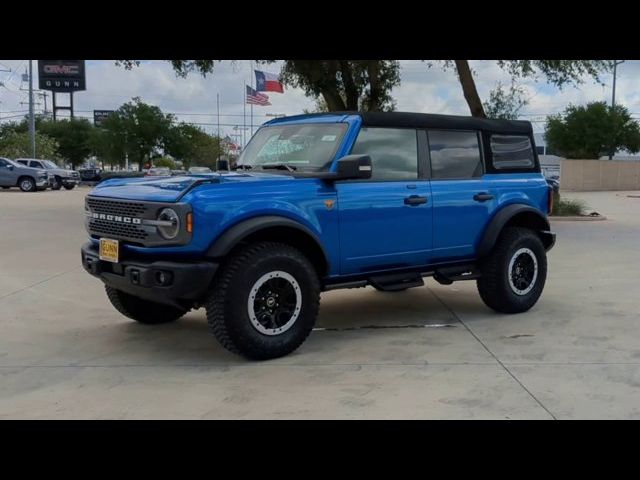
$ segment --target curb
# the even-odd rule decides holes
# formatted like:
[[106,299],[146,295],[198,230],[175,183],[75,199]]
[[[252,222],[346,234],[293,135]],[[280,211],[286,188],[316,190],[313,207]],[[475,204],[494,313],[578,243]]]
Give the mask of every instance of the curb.
[[602,221],[607,220],[607,217],[601,215],[597,216],[552,216],[548,217],[550,221],[588,221],[586,222],[595,221]]

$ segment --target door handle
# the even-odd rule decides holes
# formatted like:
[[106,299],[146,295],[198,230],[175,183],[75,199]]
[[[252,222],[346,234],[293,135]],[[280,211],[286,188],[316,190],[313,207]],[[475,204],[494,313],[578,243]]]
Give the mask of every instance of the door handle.
[[494,196],[485,192],[481,192],[476,194],[475,194],[473,198],[474,200],[479,202],[483,202],[494,199]]
[[412,196],[407,197],[403,200],[405,205],[416,206],[427,203],[427,197],[415,195],[410,195]]

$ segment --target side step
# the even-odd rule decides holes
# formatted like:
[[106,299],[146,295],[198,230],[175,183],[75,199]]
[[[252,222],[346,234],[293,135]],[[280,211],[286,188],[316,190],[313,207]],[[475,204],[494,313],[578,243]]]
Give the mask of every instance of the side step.
[[481,277],[479,270],[473,265],[467,265],[467,266],[443,268],[434,272],[433,278],[439,283],[445,285],[449,285],[456,281],[477,279]]
[[387,291],[398,291],[410,288],[423,286],[424,282],[422,276],[419,274],[414,273],[410,274],[404,273],[402,274],[396,274],[373,277],[369,278],[370,284],[380,290]]

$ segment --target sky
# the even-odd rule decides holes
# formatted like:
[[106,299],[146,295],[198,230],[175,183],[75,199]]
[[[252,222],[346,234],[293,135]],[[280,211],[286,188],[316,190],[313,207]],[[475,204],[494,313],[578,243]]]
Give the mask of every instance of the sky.
[[[213,74],[206,77],[193,72],[186,78],[177,77],[167,61],[142,61],[139,67],[127,70],[108,60],[86,60],[87,90],[74,94],[76,116],[93,119],[92,110],[112,110],[137,96],[147,103],[159,106],[166,113],[174,113],[179,120],[198,124],[211,134],[217,132],[217,96],[219,100],[221,135],[241,135],[244,121],[250,127],[250,106],[246,105],[246,121],[243,117],[243,87],[251,81],[251,62],[244,60],[223,62],[217,65]],[[405,111],[469,115],[468,109],[454,71],[445,71],[438,67],[428,68],[427,63],[419,60],[402,60],[401,65],[401,84],[392,91],[398,111]],[[612,74],[602,76],[603,86],[588,79],[579,87],[567,86],[560,90],[539,80],[520,81],[531,102],[521,110],[521,118],[531,120],[536,131],[543,131],[545,115],[561,112],[569,104],[582,104],[592,101],[611,101]],[[28,110],[28,84],[21,79],[29,60],[0,60],[0,122],[20,119]],[[285,94],[268,92],[272,106],[253,106],[254,127],[270,119],[267,115],[290,115],[302,113],[304,109],[314,109],[315,102],[299,89],[285,87]],[[640,61],[627,61],[617,67],[616,103],[623,104],[640,120]],[[476,60],[471,62],[480,96],[485,101],[498,81],[509,86],[510,78],[492,61]],[[256,68],[275,73],[279,72],[281,62]],[[43,112],[42,96],[37,96],[36,112]],[[33,62],[35,85],[37,88],[37,63]],[[48,91],[47,106],[51,110],[51,95]],[[61,95],[60,104],[68,101],[67,96]]]

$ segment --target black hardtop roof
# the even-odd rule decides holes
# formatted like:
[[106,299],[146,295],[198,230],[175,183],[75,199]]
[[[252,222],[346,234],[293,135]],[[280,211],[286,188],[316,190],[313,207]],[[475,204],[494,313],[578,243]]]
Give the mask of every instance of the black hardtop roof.
[[534,133],[530,121],[512,120],[490,119],[467,116],[405,112],[369,112],[347,111],[333,111],[289,116],[272,120],[265,124],[276,124],[280,121],[294,120],[312,117],[331,116],[360,115],[364,126],[446,129],[471,130],[478,130],[490,132],[510,134],[521,134],[528,135]]
[[362,117],[364,126],[404,127],[417,128],[430,128],[439,129],[480,130],[489,132],[504,133],[531,134],[533,129],[529,121],[511,120],[489,119],[467,116],[462,116],[404,112],[359,112],[358,114]]

